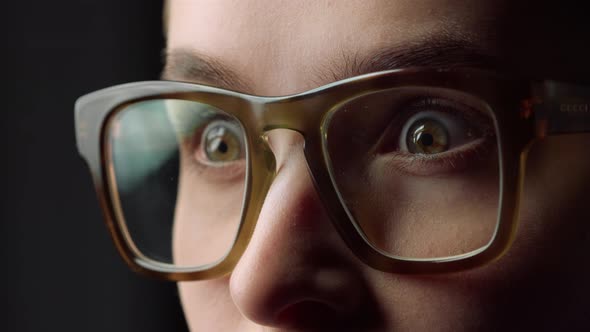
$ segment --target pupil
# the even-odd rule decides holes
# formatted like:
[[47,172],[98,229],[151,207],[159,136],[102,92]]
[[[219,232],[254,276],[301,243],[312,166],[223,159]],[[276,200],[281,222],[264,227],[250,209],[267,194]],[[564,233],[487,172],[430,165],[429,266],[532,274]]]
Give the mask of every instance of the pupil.
[[434,142],[433,136],[430,134],[424,134],[420,135],[419,141],[425,146],[431,146]]
[[224,142],[220,142],[218,146],[218,151],[222,153],[226,153],[228,151],[228,147],[226,143]]

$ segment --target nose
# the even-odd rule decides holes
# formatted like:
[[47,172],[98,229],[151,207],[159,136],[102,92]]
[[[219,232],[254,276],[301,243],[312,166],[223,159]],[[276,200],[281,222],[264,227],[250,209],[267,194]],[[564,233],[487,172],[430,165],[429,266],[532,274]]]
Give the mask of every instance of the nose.
[[253,235],[248,247],[230,276],[230,293],[234,303],[243,315],[250,320],[261,325],[284,328],[303,328],[328,326],[332,329],[343,325],[343,330],[367,320],[374,308],[360,264],[352,255],[332,226],[310,178],[303,153],[303,139],[299,134],[286,130],[275,130],[269,134],[269,141],[277,162],[277,175],[267,195]]

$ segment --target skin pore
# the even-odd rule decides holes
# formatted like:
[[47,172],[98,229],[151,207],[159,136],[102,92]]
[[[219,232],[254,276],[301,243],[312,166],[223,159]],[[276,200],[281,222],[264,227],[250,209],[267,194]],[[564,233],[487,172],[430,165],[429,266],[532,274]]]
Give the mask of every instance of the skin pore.
[[[334,229],[315,191],[307,169],[300,136],[292,132],[279,130],[272,133],[271,145],[277,162],[277,175],[267,197],[250,244],[231,275],[211,280],[179,283],[181,300],[191,331],[327,330],[398,331],[569,330],[582,329],[590,323],[590,287],[587,282],[590,275],[590,234],[587,190],[590,186],[590,158],[587,154],[589,135],[550,138],[533,146],[528,160],[519,230],[515,244],[502,259],[484,267],[459,273],[427,276],[398,275],[374,270],[355,257]],[[560,19],[561,12],[552,12],[540,2],[530,7],[505,4],[501,1],[415,0],[385,1],[219,1],[171,0],[169,15],[166,78],[204,83],[258,95],[285,95],[305,91],[338,79],[374,70],[392,69],[410,64],[502,67],[506,70],[544,77],[581,79],[589,70],[582,60],[590,57],[579,41],[584,40],[565,24],[539,24],[551,20],[550,12]],[[190,203],[179,202],[177,213],[191,215]],[[180,198],[199,193],[181,194],[195,189],[182,185]]]

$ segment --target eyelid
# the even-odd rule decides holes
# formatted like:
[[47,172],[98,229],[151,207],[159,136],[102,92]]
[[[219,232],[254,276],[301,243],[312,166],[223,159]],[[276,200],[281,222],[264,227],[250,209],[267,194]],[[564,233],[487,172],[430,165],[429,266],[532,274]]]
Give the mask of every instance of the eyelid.
[[461,171],[473,164],[477,165],[491,157],[495,154],[494,144],[490,137],[489,139],[480,138],[456,149],[447,151],[439,154],[435,157],[432,155],[419,156],[415,154],[407,153],[399,153],[392,155],[383,155],[377,156],[377,162],[390,168],[414,176],[444,176],[447,174]]
[[[395,112],[390,124],[381,136],[374,148],[376,150],[371,153],[384,153],[383,149],[387,148],[391,149],[391,146],[387,146],[387,142],[392,140],[393,138],[397,141],[405,128],[411,118],[419,114],[427,111],[436,112],[446,112],[450,114],[456,115],[461,117],[463,121],[468,122],[472,119],[468,119],[462,114],[457,114],[466,112],[457,111],[455,106],[451,106],[451,103],[436,96],[431,96],[419,95],[417,96],[408,96],[397,102],[393,107],[400,110],[399,112]],[[436,110],[431,109],[434,106]],[[398,144],[395,149],[399,148]]]
[[[481,111],[470,107],[466,105],[451,103],[446,100],[432,99],[423,100],[416,105],[411,105],[408,110],[404,111],[407,115],[401,119],[399,123],[403,123],[399,131],[400,137],[407,137],[407,131],[415,121],[430,117],[446,126],[449,134],[453,137],[452,134],[464,129],[471,130],[476,129],[476,136],[489,136],[493,129],[492,119]],[[450,149],[453,149],[457,144],[461,145],[462,143],[450,140]],[[404,145],[407,147],[407,141]]]
[[207,166],[191,158],[188,163],[189,163],[188,168],[189,174],[194,174],[197,176],[203,177],[208,181],[214,183],[231,183],[243,181],[246,168],[246,161],[243,159],[229,163],[226,165],[217,167]]
[[[378,141],[373,152],[377,159],[393,168],[408,174],[422,176],[432,176],[436,174],[442,174],[463,169],[472,161],[480,160],[489,153],[493,142],[491,137],[495,136],[493,120],[490,115],[486,115],[486,111],[482,109],[476,109],[469,105],[447,98],[443,98],[436,96],[419,96],[405,99],[399,103],[401,111],[394,116],[390,125]],[[431,155],[420,155],[401,150],[399,141],[405,127],[412,126],[407,122],[414,117],[419,120],[421,113],[443,113],[460,118],[461,121],[478,130],[478,134],[472,141],[452,147],[447,151]]]
[[[477,106],[464,103],[463,101],[438,97],[429,96],[427,97],[423,97],[416,101],[416,97],[412,99],[415,101],[409,103],[404,106],[404,111],[400,113],[401,119],[395,119],[397,120],[404,121],[408,121],[411,117],[413,115],[430,111],[434,113],[439,113],[448,114],[459,118],[466,123],[471,124],[476,123],[477,128],[481,128],[485,129],[481,134],[486,134],[494,131],[492,118],[487,111],[482,109],[483,105]],[[404,114],[406,118],[404,119]]]

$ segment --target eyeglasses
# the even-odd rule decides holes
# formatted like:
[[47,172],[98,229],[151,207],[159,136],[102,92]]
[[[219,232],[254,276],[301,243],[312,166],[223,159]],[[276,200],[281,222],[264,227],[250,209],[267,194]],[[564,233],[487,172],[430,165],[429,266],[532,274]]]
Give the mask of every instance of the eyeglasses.
[[198,84],[164,81],[140,82],[116,86],[83,96],[76,103],[76,131],[79,152],[89,165],[108,227],[119,252],[130,267],[142,273],[171,280],[194,280],[217,277],[231,271],[249,243],[265,198],[276,172],[275,158],[268,141],[272,129],[291,129],[304,137],[304,153],[313,183],[336,229],[353,252],[368,265],[379,270],[397,273],[440,273],[458,271],[482,265],[500,257],[513,241],[518,218],[518,207],[528,146],[535,140],[553,134],[590,132],[589,88],[550,81],[531,82],[476,69],[434,69],[414,68],[368,74],[340,81],[300,94],[281,97],[258,97]]

